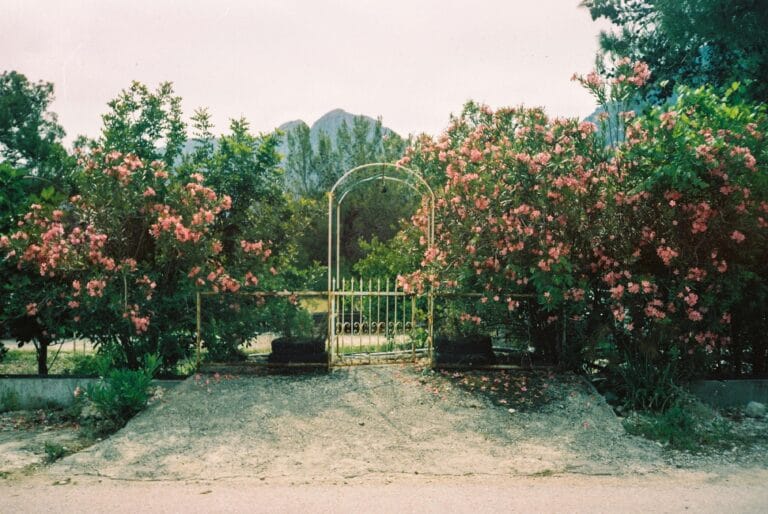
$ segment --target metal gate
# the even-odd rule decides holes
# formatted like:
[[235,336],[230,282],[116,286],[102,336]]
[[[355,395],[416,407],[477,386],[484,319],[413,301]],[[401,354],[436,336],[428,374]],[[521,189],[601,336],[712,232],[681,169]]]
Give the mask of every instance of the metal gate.
[[343,201],[362,184],[390,181],[405,185],[419,195],[428,215],[428,223],[425,234],[428,246],[432,246],[434,239],[434,223],[435,195],[426,180],[417,172],[397,164],[385,163],[370,163],[349,170],[334,184],[328,194],[328,267],[327,272],[328,288],[328,349],[331,365],[336,365],[408,360],[431,357],[433,334],[433,298],[431,294],[423,295],[408,294],[397,286],[396,279],[382,280],[346,279],[341,276],[340,231]]
[[429,295],[408,294],[398,287],[396,280],[386,280],[342,279],[340,283],[332,282],[332,288],[329,292],[329,314],[328,347],[331,365],[346,365],[411,361],[431,358],[432,337],[431,306],[432,301]]

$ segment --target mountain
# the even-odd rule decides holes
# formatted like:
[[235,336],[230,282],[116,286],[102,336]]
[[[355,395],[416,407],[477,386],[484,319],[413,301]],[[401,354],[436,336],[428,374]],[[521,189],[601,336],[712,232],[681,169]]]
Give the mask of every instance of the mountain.
[[[352,114],[342,109],[337,108],[330,111],[322,116],[311,125],[310,130],[310,140],[315,148],[318,142],[319,136],[321,131],[328,135],[333,143],[335,143],[338,130],[345,121],[347,125],[351,130],[355,118],[361,117],[368,121],[372,130],[377,120],[365,115],[358,115]],[[278,150],[282,155],[286,155],[287,151],[287,133],[301,124],[307,124],[302,120],[292,120],[281,125],[277,128],[284,133],[281,143]],[[382,135],[395,132],[386,127],[382,127]]]
[[[355,118],[361,117],[368,121],[372,131],[377,120],[371,117],[364,115],[355,115],[338,108],[328,112],[315,121],[310,128],[310,140],[314,148],[316,148],[321,131],[326,133],[334,144],[335,143],[338,130],[344,121],[351,130]],[[298,119],[283,123],[278,128],[283,134],[277,151],[284,157],[287,153],[287,133],[302,124],[307,124],[302,120]],[[186,141],[182,151],[181,155],[187,155],[192,153],[200,144],[191,138]],[[386,127],[382,127],[382,135],[394,133],[395,132]],[[214,141],[214,147],[218,147],[218,137]]]

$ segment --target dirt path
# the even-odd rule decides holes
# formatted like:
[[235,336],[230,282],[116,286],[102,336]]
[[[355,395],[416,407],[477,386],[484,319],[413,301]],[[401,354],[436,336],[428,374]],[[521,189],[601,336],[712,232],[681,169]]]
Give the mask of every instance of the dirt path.
[[584,386],[570,385],[536,413],[513,412],[458,388],[437,376],[423,376],[410,366],[364,366],[313,375],[202,378],[187,380],[109,439],[49,467],[48,473],[63,476],[89,475],[119,479],[180,480],[238,478],[258,478],[281,483],[337,483],[352,479],[391,480],[416,474],[431,476],[501,476],[563,473],[606,474],[649,473],[666,468],[657,445],[627,435],[606,403]]
[[115,435],[30,476],[0,480],[0,512],[64,512],[107,511],[121,512],[294,511],[452,512],[473,511],[641,511],[760,512],[768,505],[768,461],[764,454],[752,455],[747,462],[726,458],[675,457],[649,441],[627,435],[605,401],[576,377],[553,379],[548,385],[542,404],[526,413],[457,386],[457,381],[409,366],[361,366],[320,374],[285,376],[205,376],[190,379],[166,393]]
[[85,478],[57,484],[38,478],[10,486],[0,481],[0,511],[19,513],[124,513],[147,512],[170,513],[248,512],[355,513],[423,513],[546,512],[637,513],[657,512],[736,513],[763,513],[768,504],[767,471],[760,470],[731,476],[686,471],[660,475],[615,477],[572,475],[544,477],[472,478],[412,478],[388,484],[310,485],[295,486],[266,484],[257,480],[170,482],[125,481]]

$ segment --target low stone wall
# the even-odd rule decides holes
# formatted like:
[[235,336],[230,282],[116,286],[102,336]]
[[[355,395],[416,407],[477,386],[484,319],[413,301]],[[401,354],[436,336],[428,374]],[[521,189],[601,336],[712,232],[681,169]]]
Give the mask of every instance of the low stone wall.
[[704,402],[715,407],[725,408],[732,407],[744,407],[751,401],[768,404],[768,379],[745,379],[741,380],[703,380],[692,383],[689,390]]
[[[74,399],[74,392],[77,387],[84,388],[90,384],[98,381],[98,378],[53,377],[0,377],[0,408],[6,398],[10,398],[17,407],[23,409],[31,409],[47,407],[53,405],[61,407],[65,407],[72,404]],[[165,387],[172,387],[178,384],[182,380],[154,380],[153,384]]]

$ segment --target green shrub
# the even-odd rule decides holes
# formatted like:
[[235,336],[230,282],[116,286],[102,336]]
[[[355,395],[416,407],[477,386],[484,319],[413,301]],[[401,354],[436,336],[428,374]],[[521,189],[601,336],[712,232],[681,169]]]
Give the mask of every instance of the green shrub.
[[657,413],[644,412],[635,414],[624,421],[624,427],[630,434],[642,436],[662,443],[672,449],[688,451],[702,451],[723,446],[729,439],[731,428],[730,424],[710,408],[688,395],[681,394],[668,409],[663,412]]
[[105,420],[116,428],[124,426],[127,421],[145,407],[150,396],[149,390],[152,378],[160,366],[160,359],[153,355],[146,355],[143,366],[138,370],[132,370],[120,368],[109,370],[98,383],[89,385],[87,389],[87,396],[97,411]]
[[660,412],[665,411],[679,399],[682,392],[676,370],[674,361],[662,362],[647,355],[640,354],[632,356],[627,356],[622,363],[614,368],[618,379],[617,393],[626,407],[636,410]]
[[67,450],[66,448],[60,444],[49,441],[44,442],[44,449],[46,456],[46,463],[52,463],[67,455]]

